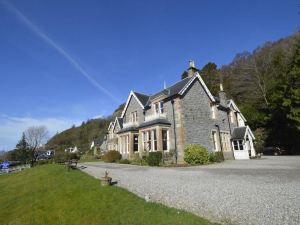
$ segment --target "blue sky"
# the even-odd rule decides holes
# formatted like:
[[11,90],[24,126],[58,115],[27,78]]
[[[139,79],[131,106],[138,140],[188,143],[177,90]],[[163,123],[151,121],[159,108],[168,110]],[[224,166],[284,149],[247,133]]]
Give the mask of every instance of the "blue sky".
[[229,63],[238,52],[250,51],[267,41],[273,41],[294,33],[299,27],[299,5],[297,0],[233,1],[210,0],[192,1],[166,1],[162,0],[144,1],[59,0],[0,0],[0,113],[0,150],[13,148],[24,130],[29,126],[43,124],[47,126],[51,134],[61,131],[90,118],[109,115],[120,104],[126,100],[131,89],[149,94],[162,89],[164,81],[168,84],[176,82],[187,65],[189,59],[194,59],[199,68],[209,61],[213,61],[219,66]]

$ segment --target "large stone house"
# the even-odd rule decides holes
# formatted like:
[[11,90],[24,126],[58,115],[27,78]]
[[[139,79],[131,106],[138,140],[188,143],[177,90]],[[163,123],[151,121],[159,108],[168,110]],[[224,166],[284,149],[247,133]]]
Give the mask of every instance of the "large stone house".
[[212,95],[194,65],[193,61],[190,61],[190,65],[186,72],[186,78],[152,95],[148,95],[132,91],[130,93],[121,116],[109,125],[106,144],[107,150],[116,150],[120,152],[123,158],[131,158],[135,154],[139,154],[140,156],[146,152],[155,151],[172,152],[177,162],[183,163],[184,150],[188,144],[198,144],[204,146],[211,152],[221,151],[226,159],[248,159],[256,154],[253,143],[255,138],[250,128],[246,124],[246,120],[233,100],[227,99],[221,84],[218,98]]

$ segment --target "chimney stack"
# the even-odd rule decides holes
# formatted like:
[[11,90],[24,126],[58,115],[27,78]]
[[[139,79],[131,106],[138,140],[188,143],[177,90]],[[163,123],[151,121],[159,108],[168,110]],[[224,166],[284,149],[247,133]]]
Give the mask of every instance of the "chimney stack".
[[187,71],[188,78],[189,77],[195,76],[194,75],[198,70],[195,66],[195,62],[193,60],[189,60],[189,67]]
[[220,105],[225,106],[226,108],[227,104],[227,99],[225,91],[223,89],[223,85],[224,84],[220,83],[220,89],[219,93]]

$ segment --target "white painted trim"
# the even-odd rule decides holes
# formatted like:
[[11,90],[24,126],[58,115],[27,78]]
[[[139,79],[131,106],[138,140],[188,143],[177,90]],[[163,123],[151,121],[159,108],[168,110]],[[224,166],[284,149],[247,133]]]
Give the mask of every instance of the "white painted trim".
[[247,125],[247,130],[251,136],[254,141],[255,139],[255,137],[250,127]]
[[112,125],[114,129],[115,122],[114,124],[114,122],[110,122],[110,124],[108,128],[108,131],[110,131],[111,127]]
[[142,108],[143,110],[144,108],[143,104],[139,101],[139,100],[133,91],[131,91],[129,96],[126,102],[126,104],[124,108],[122,113],[121,118],[123,118],[125,113],[127,109],[132,96],[134,96],[137,101]]
[[116,126],[117,123],[120,129],[121,129],[121,127],[118,121],[118,117],[116,117],[114,123],[114,130]]
[[228,107],[230,107],[232,105],[235,110],[240,113],[241,116],[245,123],[247,120],[246,119],[241,112],[235,103],[231,98],[229,101]]
[[194,74],[194,76],[185,86],[179,93],[181,95],[183,95],[192,83],[194,82],[197,77],[198,79],[203,87],[204,87],[204,89],[207,94],[213,103],[214,101],[215,103],[215,100],[213,96],[207,87],[203,80],[198,72],[197,71],[195,76]]

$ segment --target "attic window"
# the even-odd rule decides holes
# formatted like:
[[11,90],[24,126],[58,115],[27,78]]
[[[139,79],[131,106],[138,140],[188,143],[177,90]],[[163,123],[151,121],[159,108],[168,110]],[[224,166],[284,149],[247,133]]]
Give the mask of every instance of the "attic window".
[[138,120],[138,118],[137,111],[135,111],[131,113],[131,122],[137,122]]
[[154,109],[156,114],[160,114],[164,113],[163,102],[161,101],[162,102],[158,102],[154,104]]

